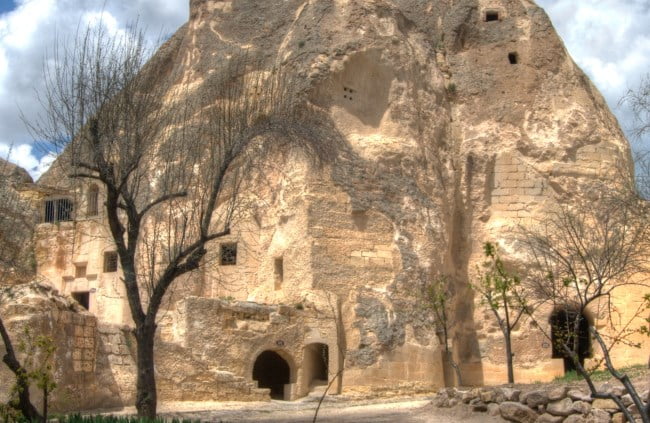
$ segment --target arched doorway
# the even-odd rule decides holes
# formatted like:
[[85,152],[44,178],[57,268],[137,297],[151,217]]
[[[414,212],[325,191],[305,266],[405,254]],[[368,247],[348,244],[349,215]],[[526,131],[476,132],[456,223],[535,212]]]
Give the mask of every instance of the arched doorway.
[[272,399],[284,399],[284,385],[290,383],[290,367],[287,361],[274,351],[266,350],[261,353],[256,359],[253,368],[253,380],[257,380],[259,388],[268,388],[271,390],[270,395]]
[[564,358],[564,372],[575,371],[576,367],[572,359],[566,353],[563,346],[573,349],[577,352],[580,364],[584,365],[584,359],[590,357],[591,349],[591,341],[589,331],[589,322],[585,316],[577,312],[570,309],[561,309],[555,311],[550,317],[549,322],[551,326],[552,336],[552,358]]
[[314,386],[327,384],[329,377],[329,349],[327,344],[321,343],[313,343],[305,346],[303,356],[303,370],[305,386],[306,388],[310,389]]

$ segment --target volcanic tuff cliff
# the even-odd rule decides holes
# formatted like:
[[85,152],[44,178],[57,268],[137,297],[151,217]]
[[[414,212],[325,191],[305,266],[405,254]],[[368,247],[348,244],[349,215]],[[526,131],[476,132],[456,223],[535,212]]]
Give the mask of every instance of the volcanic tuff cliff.
[[[334,163],[316,169],[298,155],[276,175],[264,204],[259,204],[259,234],[246,265],[224,276],[245,281],[246,286],[232,295],[237,299],[271,303],[309,302],[309,290],[332,293],[343,299],[347,338],[346,381],[363,380],[362,369],[382,370],[381,360],[412,362],[416,350],[424,357],[437,346],[430,319],[413,306],[419,288],[438,273],[450,275],[455,285],[456,352],[466,365],[479,364],[491,347],[478,335],[484,328],[467,283],[481,256],[481,242],[506,238],[512,226],[543,214],[548,207],[571,196],[585,182],[630,166],[629,146],[599,93],[570,58],[544,11],[529,0],[320,0],[228,1],[190,0],[190,20],[164,45],[151,62],[162,81],[166,76],[198,96],[207,77],[235,54],[259,57],[264,71],[280,67],[293,77],[295,93],[322,111],[323,124],[334,127],[345,144]],[[282,291],[272,289],[273,257],[283,257],[285,280]],[[524,345],[515,346],[520,362],[535,361],[540,355]],[[427,380],[427,369],[421,370],[409,378]],[[199,295],[217,295],[215,289],[203,287]],[[478,368],[475,383],[483,381]],[[40,182],[52,182],[47,174]]]
[[[629,146],[599,93],[571,59],[544,11],[529,0],[264,1],[192,1],[189,24],[180,29],[164,54],[181,58],[186,82],[197,82],[231,54],[242,51],[264,56],[268,67],[280,65],[290,70],[311,102],[324,110],[350,147],[336,163],[321,173],[305,173],[301,194],[308,211],[313,286],[346,293],[354,284],[358,290],[355,314],[362,347],[349,357],[368,366],[376,356],[362,353],[369,342],[377,351],[404,342],[406,325],[412,324],[418,339],[417,317],[407,316],[405,294],[437,272],[452,274],[457,283],[457,317],[468,322],[456,339],[469,344],[460,349],[466,360],[478,359],[471,295],[464,295],[468,274],[481,257],[481,243],[487,239],[499,240],[508,234],[508,228],[526,218],[542,214],[546,206],[574,191],[583,181],[605,175],[617,166],[629,167]],[[372,232],[399,251],[395,265],[380,275],[360,274],[364,267],[341,267],[335,256]],[[379,320],[372,307],[394,310],[394,319]],[[354,263],[355,248],[344,254]]]

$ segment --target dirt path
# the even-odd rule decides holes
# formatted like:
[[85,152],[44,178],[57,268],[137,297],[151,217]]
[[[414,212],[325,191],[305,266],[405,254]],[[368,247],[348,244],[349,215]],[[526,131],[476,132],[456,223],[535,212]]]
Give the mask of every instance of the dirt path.
[[[431,406],[429,397],[368,400],[351,400],[347,399],[329,400],[323,403],[320,410],[318,421],[324,423],[344,422],[401,423],[442,423],[465,422],[473,423],[486,422],[503,422],[502,418],[490,417],[483,413],[472,413],[468,406],[457,407],[453,409],[438,409]],[[317,405],[313,398],[300,401],[241,402],[165,403],[159,406],[159,417],[198,420],[205,422],[269,423],[292,422],[311,422]],[[128,408],[112,414],[132,414],[136,410]]]

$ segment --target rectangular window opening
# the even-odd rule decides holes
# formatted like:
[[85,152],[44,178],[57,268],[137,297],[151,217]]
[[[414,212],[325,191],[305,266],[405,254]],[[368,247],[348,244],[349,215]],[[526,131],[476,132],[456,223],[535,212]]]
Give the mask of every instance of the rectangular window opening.
[[512,52],[508,54],[508,57],[509,63],[513,65],[518,63],[518,56],[516,52]]
[[54,223],[64,221],[69,221],[73,220],[73,204],[71,200],[66,198],[47,200],[45,200],[44,217],[43,221],[46,223]]
[[87,291],[83,291],[81,292],[74,292],[72,293],[72,297],[83,307],[87,310],[89,310],[89,292]]
[[283,281],[284,272],[283,267],[283,259],[284,258],[280,257],[274,259],[274,277],[275,285],[274,283],[275,290],[277,290],[281,289]]
[[91,217],[98,215],[98,188],[94,185],[89,188],[87,198],[87,216]]
[[80,264],[75,264],[75,278],[84,278],[86,277],[86,273],[87,267],[86,263],[78,263]]
[[497,21],[499,20],[499,12],[497,11],[491,10],[485,12],[485,20],[486,22]]
[[237,265],[237,243],[225,243],[220,245],[220,265]]
[[104,255],[104,271],[105,273],[109,273],[116,272],[118,267],[118,257],[116,252],[115,251],[111,251],[109,252],[105,252]]

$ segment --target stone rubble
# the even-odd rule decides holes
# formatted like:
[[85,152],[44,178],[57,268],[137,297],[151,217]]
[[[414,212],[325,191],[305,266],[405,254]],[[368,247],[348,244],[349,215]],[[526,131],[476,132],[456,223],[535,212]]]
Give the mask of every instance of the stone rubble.
[[[506,420],[521,423],[621,423],[626,421],[624,414],[620,410],[613,399],[593,399],[590,394],[579,389],[561,386],[533,390],[525,392],[521,390],[508,387],[490,387],[463,389],[453,388],[446,388],[439,391],[432,402],[437,408],[451,408],[461,403],[468,404],[474,412],[486,412],[491,416],[500,416]],[[624,388],[605,383],[599,387],[599,391],[617,396],[634,416],[640,420],[640,415],[630,396]],[[647,393],[640,390],[641,399],[647,399]]]

